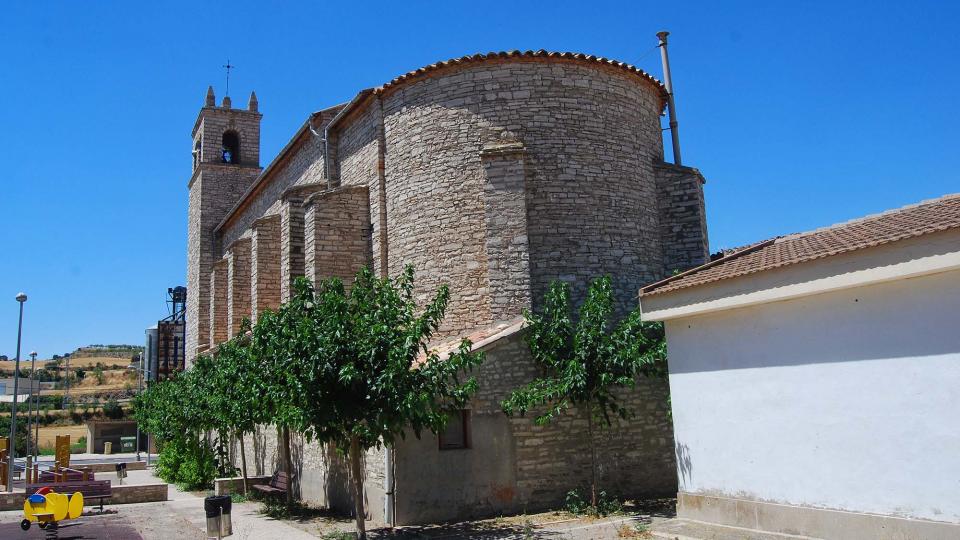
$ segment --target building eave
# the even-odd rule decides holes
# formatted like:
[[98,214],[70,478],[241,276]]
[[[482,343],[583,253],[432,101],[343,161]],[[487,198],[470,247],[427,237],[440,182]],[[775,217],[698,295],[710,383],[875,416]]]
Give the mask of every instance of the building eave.
[[663,321],[690,317],[855,288],[956,270],[960,270],[960,231],[954,229],[808,262],[693,287],[640,297],[640,308],[645,320]]

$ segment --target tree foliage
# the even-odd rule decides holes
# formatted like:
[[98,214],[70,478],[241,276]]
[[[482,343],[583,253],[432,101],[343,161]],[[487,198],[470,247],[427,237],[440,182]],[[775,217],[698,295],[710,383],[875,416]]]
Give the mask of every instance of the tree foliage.
[[376,278],[369,269],[360,270],[349,291],[339,279],[324,280],[315,288],[306,278],[296,281],[294,297],[275,314],[260,319],[253,333],[252,349],[271,375],[285,384],[271,385],[275,393],[265,396],[278,421],[301,432],[309,439],[331,443],[350,456],[353,474],[358,532],[363,536],[363,515],[362,478],[358,473],[362,452],[377,445],[391,445],[409,430],[419,437],[424,430],[441,431],[450,413],[463,407],[478,385],[473,378],[461,380],[463,373],[482,361],[482,354],[470,352],[470,343],[465,340],[445,359],[426,346],[442,322],[450,291],[443,285],[421,312],[413,296],[413,268],[407,267],[397,279]]
[[552,283],[539,313],[525,313],[527,328],[526,338],[533,358],[545,374],[513,392],[500,404],[507,415],[522,415],[533,410],[539,411],[534,420],[539,425],[547,424],[570,408],[584,409],[588,419],[592,464],[592,503],[596,506],[596,462],[592,423],[598,418],[604,426],[611,426],[614,417],[627,419],[631,413],[621,402],[618,390],[634,387],[638,375],[664,376],[666,372],[665,342],[662,324],[642,322],[639,307],[617,324],[613,326],[614,304],[610,276],[605,276],[592,281],[575,320],[571,305],[569,284],[557,281]]
[[[191,369],[173,380],[153,384],[136,401],[135,416],[144,428],[179,456],[197,456],[189,465],[167,463],[163,469],[180,478],[189,474],[191,481],[206,475],[209,452],[201,435],[208,432],[219,432],[221,443],[227,433],[249,433],[259,424],[275,424],[283,435],[295,430],[311,440],[332,444],[350,456],[355,493],[362,494],[361,453],[377,445],[392,445],[409,431],[418,437],[425,431],[439,432],[452,412],[462,409],[478,385],[465,373],[482,361],[482,353],[471,352],[471,344],[464,339],[454,351],[442,357],[427,346],[442,322],[450,294],[444,285],[421,310],[414,298],[414,271],[408,266],[397,279],[378,278],[368,269],[360,270],[349,290],[340,279],[329,279],[315,285],[303,277],[294,282],[294,296],[276,311],[264,311],[252,328],[246,323],[239,335],[220,345],[214,357],[199,356]],[[363,535],[363,496],[355,496],[359,532]],[[289,472],[289,436],[284,437],[280,450]]]

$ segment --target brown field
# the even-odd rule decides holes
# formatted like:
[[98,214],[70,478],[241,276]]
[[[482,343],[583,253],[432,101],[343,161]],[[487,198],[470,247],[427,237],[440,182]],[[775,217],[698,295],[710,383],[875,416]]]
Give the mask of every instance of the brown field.
[[[71,358],[70,363],[70,368],[91,368],[100,362],[106,366],[127,367],[131,361],[127,358],[103,357],[83,357],[81,358]],[[14,369],[15,361],[12,360],[8,361],[0,361],[0,369],[11,371]],[[20,369],[29,369],[30,365],[30,357],[21,358]],[[42,360],[38,358],[36,363],[38,369],[43,367],[48,362],[53,361],[49,359]]]
[[39,444],[41,447],[52,446],[55,444],[55,439],[57,435],[70,435],[71,439],[71,443],[77,442],[81,436],[87,436],[87,429],[85,425],[72,425],[68,426],[59,426],[41,427],[39,430]]

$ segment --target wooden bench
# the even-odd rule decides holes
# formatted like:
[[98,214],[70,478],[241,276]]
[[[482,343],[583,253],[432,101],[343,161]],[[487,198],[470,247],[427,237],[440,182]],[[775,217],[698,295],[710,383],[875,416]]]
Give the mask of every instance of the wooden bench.
[[281,495],[286,494],[289,489],[289,476],[286,472],[278,471],[272,477],[268,484],[260,484],[252,486],[254,490],[269,495]]
[[51,470],[45,471],[41,471],[39,474],[39,479],[37,483],[52,483],[57,481],[57,476],[63,479],[60,481],[90,481],[95,480],[95,475],[93,471],[89,469],[84,470],[64,469],[57,473]]
[[99,512],[103,513],[103,500],[108,499],[112,497],[112,488],[109,480],[91,480],[85,481],[80,480],[76,481],[69,481],[48,483],[26,484],[26,493],[28,496],[34,493],[39,489],[43,487],[49,487],[56,492],[70,495],[76,492],[82,493],[86,506],[88,500],[99,499]]

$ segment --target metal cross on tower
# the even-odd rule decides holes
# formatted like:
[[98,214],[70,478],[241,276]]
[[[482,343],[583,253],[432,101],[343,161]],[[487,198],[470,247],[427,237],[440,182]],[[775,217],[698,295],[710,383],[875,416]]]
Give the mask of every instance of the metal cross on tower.
[[228,59],[227,63],[223,66],[226,70],[226,89],[225,96],[229,96],[229,84],[230,70],[235,68],[236,66],[230,64],[230,60]]

